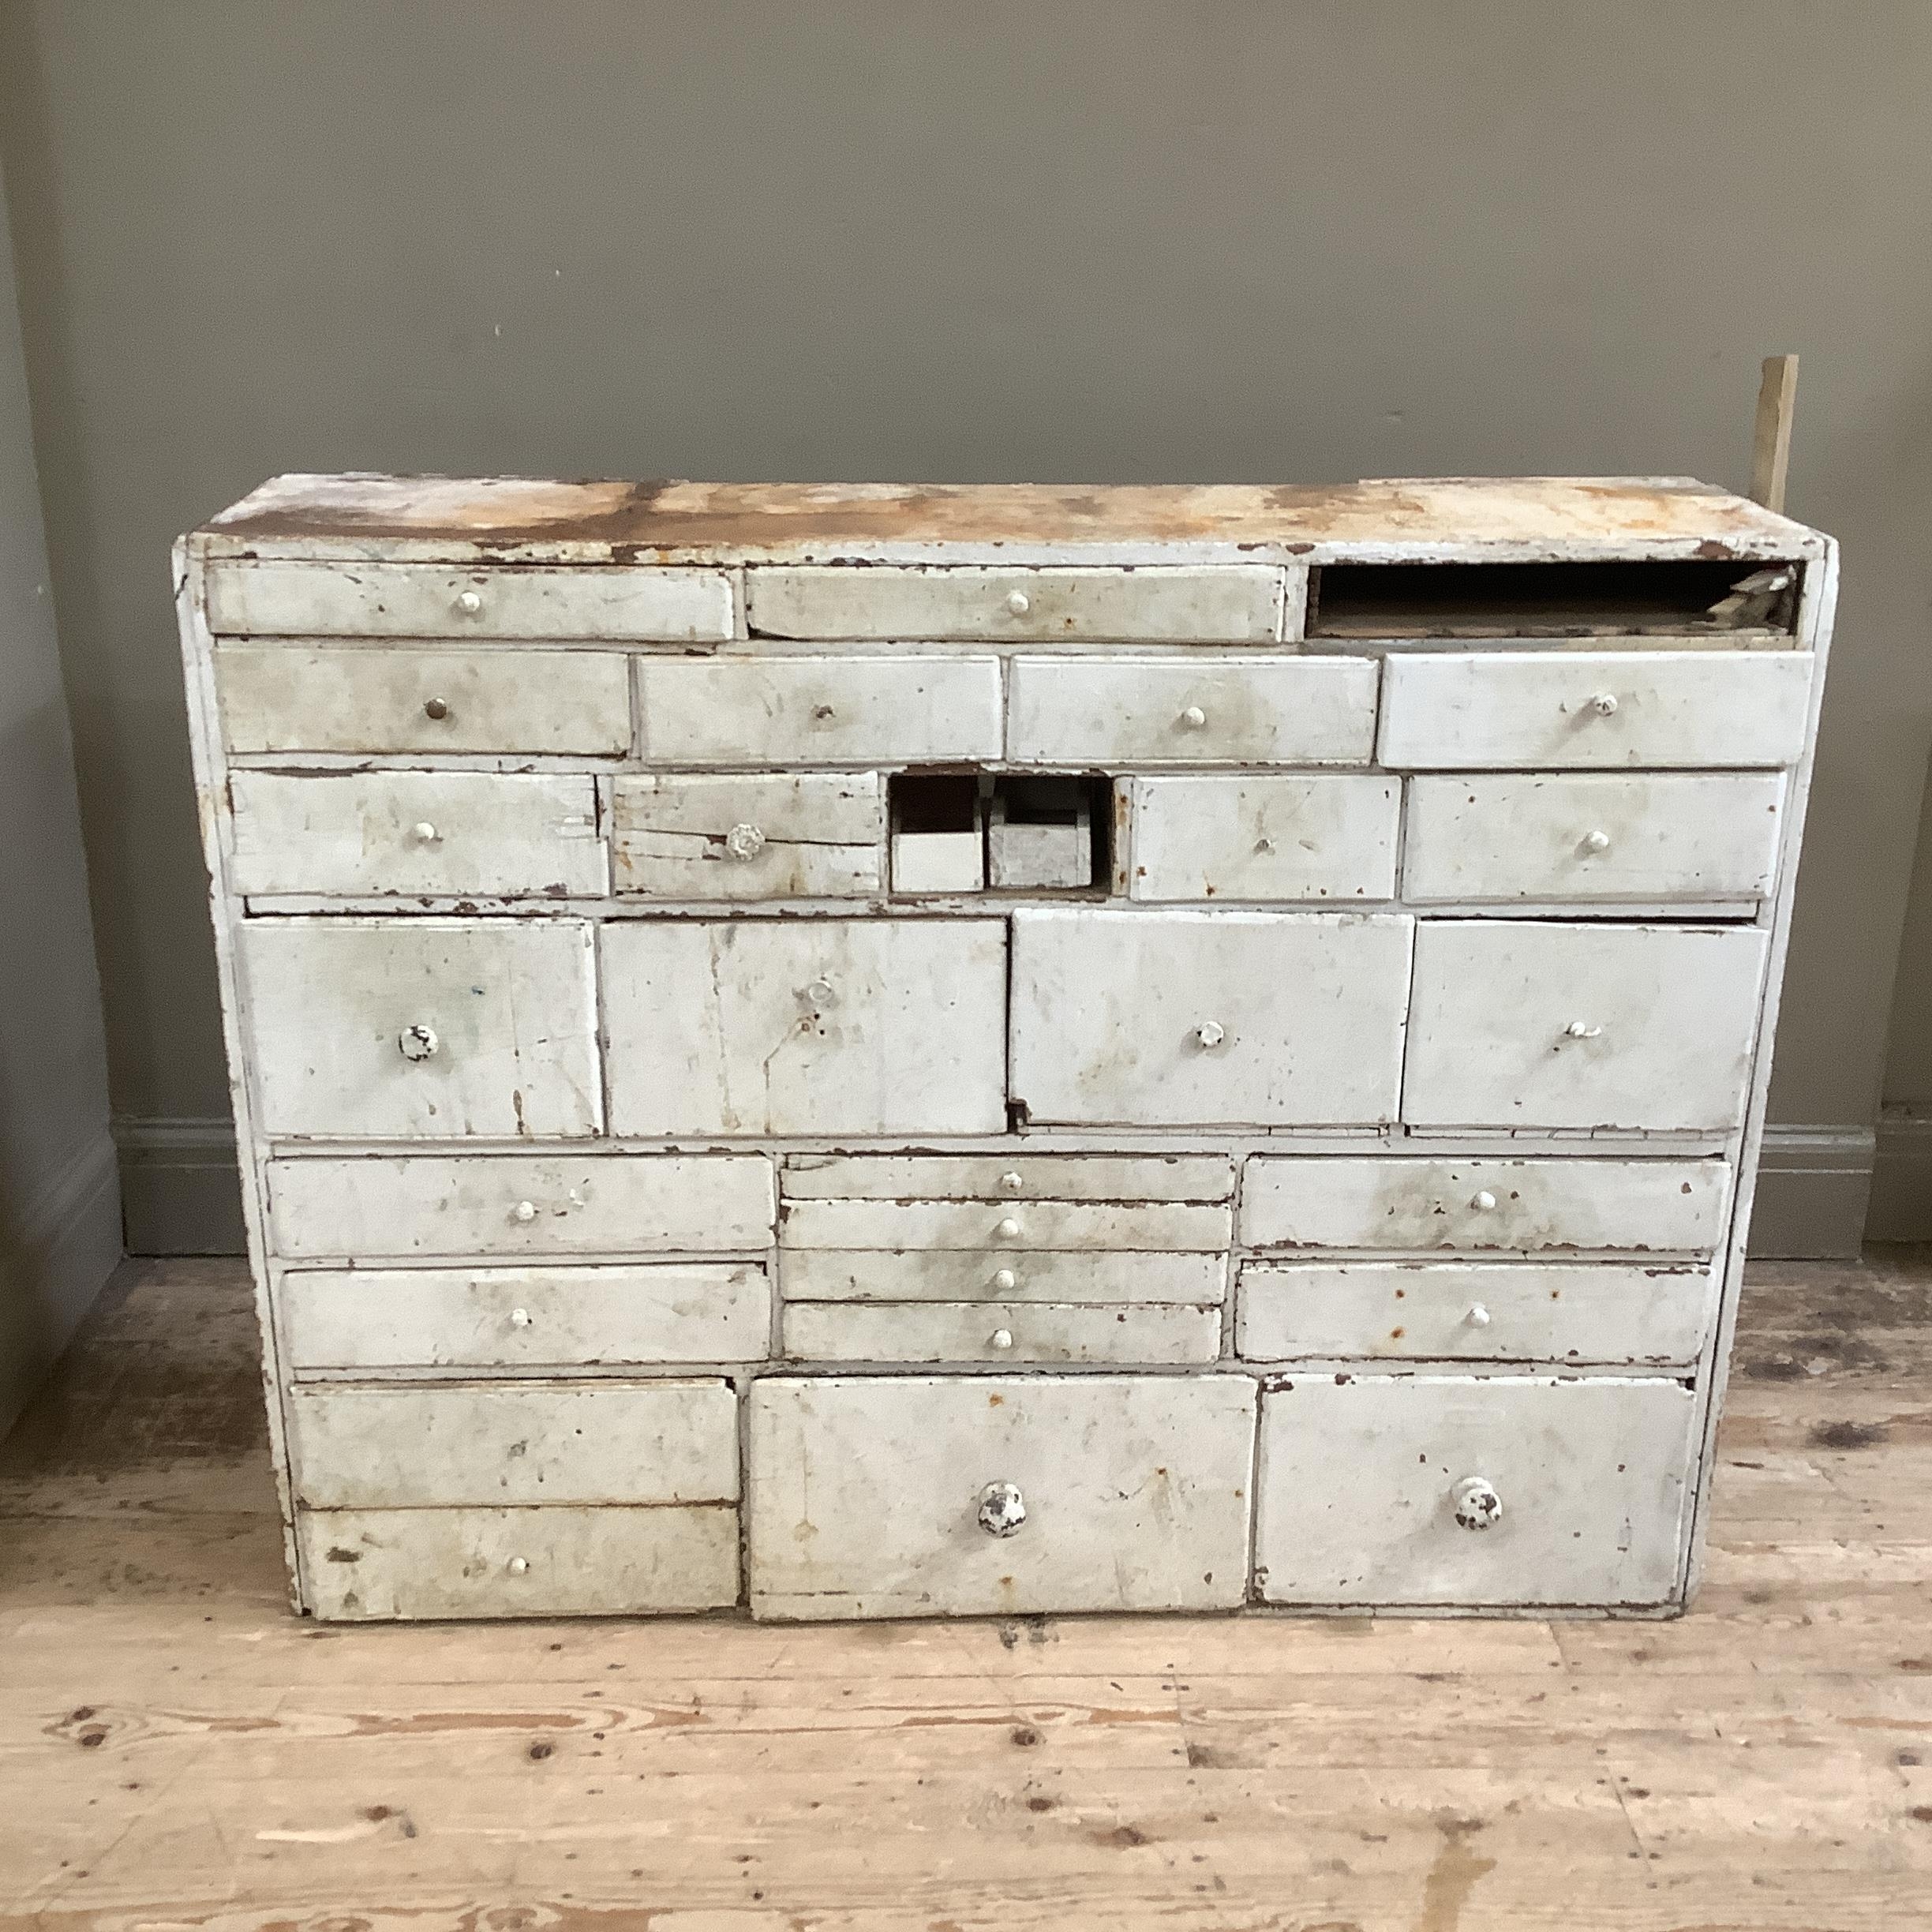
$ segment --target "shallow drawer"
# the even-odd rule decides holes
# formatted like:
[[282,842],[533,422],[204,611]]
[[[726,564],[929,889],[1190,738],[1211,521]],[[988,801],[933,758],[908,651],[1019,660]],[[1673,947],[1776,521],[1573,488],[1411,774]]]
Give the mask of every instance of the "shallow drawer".
[[294,642],[266,646],[223,644],[213,655],[225,743],[231,753],[505,753],[623,756],[631,749],[627,661],[616,653],[545,650],[380,648],[365,645],[314,646]]
[[725,1381],[665,1380],[646,1384],[601,1383],[298,1385],[286,1392],[285,1404],[297,1500],[308,1507],[375,1509],[566,1503],[674,1503],[735,1501],[738,1495],[735,1393]]
[[290,774],[240,769],[229,779],[234,829],[230,889],[244,895],[290,893],[353,896],[486,895],[510,897],[600,896],[608,889],[608,868],[599,824],[595,783],[590,777],[402,771]]
[[927,1133],[990,1133],[1005,1127],[1005,928],[994,920],[853,920],[827,919],[739,923],[642,920],[606,926],[601,944],[612,1132],[637,1135]]
[[912,1301],[1161,1304],[1204,1304],[1223,1299],[1226,1261],[1222,1252],[934,1249],[820,1249],[788,1248],[781,1252],[781,1282],[787,1300],[904,1302]]
[[788,1157],[781,1174],[781,1191],[788,1200],[808,1199],[1035,1200],[1142,1202],[1222,1202],[1233,1199],[1233,1163],[1222,1155],[846,1155],[799,1154]]
[[883,891],[884,787],[878,773],[766,777],[668,775],[619,777],[612,788],[616,888],[619,894],[665,899],[739,900],[792,897],[859,897]]
[[449,1367],[527,1368],[764,1360],[769,1352],[771,1295],[764,1270],[745,1264],[659,1264],[653,1266],[558,1267],[291,1271],[282,1276],[276,1293],[285,1361],[294,1369]]
[[780,1619],[1231,1608],[1245,1597],[1255,1386],[1243,1376],[894,1377],[758,1381],[748,1393],[749,1579],[754,1613]]
[[1688,1253],[1711,1252],[1724,1240],[1729,1200],[1729,1168],[1720,1161],[1661,1159],[1428,1159],[1394,1157],[1258,1156],[1249,1161],[1244,1174],[1241,1237],[1249,1246],[1355,1249],[1376,1251],[1490,1250],[1532,1253],[1557,1249]]
[[574,919],[539,923],[317,919],[245,922],[238,934],[244,1024],[263,1130],[272,1135],[377,1138],[593,1135],[601,1126],[590,927]]
[[673,766],[910,764],[936,760],[997,759],[1001,751],[1000,665],[994,657],[874,657],[645,658],[638,665],[642,741],[647,762]]
[[1237,1353],[1252,1361],[1354,1357],[1688,1365],[1698,1358],[1715,1305],[1716,1275],[1709,1266],[1365,1262],[1251,1264],[1241,1270],[1238,1294]]
[[1553,652],[1393,654],[1387,660],[1379,762],[1394,767],[1422,769],[1721,766],[1776,767],[1795,764],[1803,751],[1814,667],[1810,653],[1788,652]]
[[1719,930],[1490,920],[1419,923],[1402,1118],[1416,1126],[1726,1130],[1740,1121],[1747,1092],[1769,934],[1753,927]]
[[518,1155],[275,1159],[266,1168],[271,1248],[283,1257],[515,1257],[549,1255],[754,1252],[770,1247],[776,1212],[771,1164],[763,1155]]
[[1013,661],[1007,757],[1017,764],[1106,765],[1130,761],[1181,765],[1366,763],[1374,739],[1377,668],[1373,661],[1335,657],[1238,658],[1192,654],[1172,657],[1027,657]]
[[1071,638],[1271,642],[1282,635],[1282,571],[1264,566],[1039,569],[868,566],[863,568],[815,567],[754,569],[747,576],[748,621],[754,633],[799,639],[1021,640]]
[[789,1200],[781,1214],[780,1241],[784,1248],[911,1249],[935,1249],[1004,1251],[1028,1249],[1066,1249],[1220,1250],[1230,1245],[1233,1213],[1228,1206],[1204,1204],[1019,1201],[966,1202],[824,1200]]
[[317,1618],[337,1620],[593,1616],[706,1610],[733,1604],[739,1597],[739,1511],[728,1504],[656,1507],[540,1507],[297,1511],[296,1531],[306,1605]]
[[1383,900],[1394,897],[1399,782],[1366,775],[1133,778],[1125,781],[1129,813],[1125,887],[1130,897],[1143,901],[1229,900],[1270,901]]
[[1394,1119],[1398,1105],[1413,926],[1406,917],[1039,910],[1017,912],[1013,919],[1012,1095],[1035,1122],[1103,1125],[1357,1125]]
[[447,638],[471,635],[489,638],[684,641],[728,638],[733,632],[731,581],[721,572],[680,568],[582,569],[521,567],[509,571],[392,563],[330,564],[278,560],[212,564],[207,575],[209,627],[215,634],[275,634]]
[[1693,1395],[1668,1380],[1336,1377],[1315,1376],[1266,1394],[1262,1410],[1256,1575],[1267,1601],[1318,1604],[1646,1606],[1675,1600],[1692,1458]]
[[1781,774],[1504,776],[1485,773],[1464,777],[1419,777],[1410,781],[1403,873],[1405,897],[1412,900],[1726,901],[1755,900],[1769,893],[1776,874],[1784,781]]
[[1027,1301],[984,1304],[788,1303],[782,1313],[784,1353],[796,1360],[923,1363],[979,1361],[1101,1365],[1205,1363],[1219,1357],[1220,1315],[1219,1307],[1074,1306]]

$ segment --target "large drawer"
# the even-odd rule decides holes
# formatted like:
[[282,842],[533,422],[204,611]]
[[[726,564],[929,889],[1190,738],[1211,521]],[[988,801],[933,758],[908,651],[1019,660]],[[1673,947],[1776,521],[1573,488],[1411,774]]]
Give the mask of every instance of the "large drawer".
[[1219,1354],[1219,1306],[1073,1305],[1038,1302],[893,1305],[867,1302],[803,1303],[788,1300],[782,1312],[783,1354],[793,1360],[850,1362],[938,1363],[993,1362],[1057,1365],[1200,1364],[1215,1361]]
[[1193,1377],[881,1377],[759,1380],[747,1394],[750,1599],[755,1615],[785,1619],[1231,1608],[1244,1600],[1256,1386],[1248,1378],[1211,1375]]
[[1690,1484],[1695,1398],[1680,1383],[1663,1380],[1313,1376],[1271,1391],[1263,1398],[1256,1560],[1257,1582],[1267,1601],[1326,1604],[1653,1607],[1676,1598],[1684,1513]]
[[620,895],[653,898],[730,901],[796,897],[854,897],[882,893],[886,812],[883,783],[878,773],[764,776],[655,775],[619,777],[612,784],[616,889]]

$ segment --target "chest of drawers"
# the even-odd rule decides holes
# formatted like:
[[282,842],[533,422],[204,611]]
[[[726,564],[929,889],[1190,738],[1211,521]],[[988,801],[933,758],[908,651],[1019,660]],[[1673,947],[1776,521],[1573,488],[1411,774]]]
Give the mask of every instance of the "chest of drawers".
[[331,1619],[747,1610],[771,1619],[1298,1607],[1669,1612],[1694,1590],[1836,579],[1829,541],[1732,496],[1679,479],[1368,483],[1327,489],[733,487],[292,476],[273,481],[182,542],[178,597],[273,1435],[297,1604]]

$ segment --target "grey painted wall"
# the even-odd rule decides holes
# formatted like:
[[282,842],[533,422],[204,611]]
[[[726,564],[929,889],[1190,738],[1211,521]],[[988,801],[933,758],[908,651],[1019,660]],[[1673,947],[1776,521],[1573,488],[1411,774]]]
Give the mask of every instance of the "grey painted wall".
[[0,129],[12,176],[43,477],[107,981],[115,1100],[137,1154],[219,1185],[202,1127],[226,1102],[163,556],[170,536],[279,469],[354,467],[746,477],[1316,480],[1431,472],[1679,471],[1742,485],[1759,356],[1792,348],[1804,357],[1791,507],[1845,538],[1845,590],[1773,1115],[1826,1130],[1803,1219],[1855,1209],[1881,1081],[1893,968],[1932,724],[1924,525],[1932,485],[1932,268],[1924,212],[1932,204],[1932,12],[1919,0],[1301,4],[1086,0],[983,5],[334,3],[14,4],[0,51]]

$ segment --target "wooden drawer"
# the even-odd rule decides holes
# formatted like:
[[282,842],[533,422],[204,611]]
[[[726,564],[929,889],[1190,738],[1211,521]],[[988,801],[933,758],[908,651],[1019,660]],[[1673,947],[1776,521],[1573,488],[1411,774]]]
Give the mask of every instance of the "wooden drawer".
[[1293,1125],[1376,1124],[1396,1117],[1413,927],[1407,917],[1044,910],[1018,912],[1013,919],[1012,1093],[1035,1123]]
[[1081,1306],[1030,1301],[886,1305],[874,1302],[788,1303],[781,1313],[784,1354],[794,1360],[908,1363],[1020,1362],[1051,1365],[1196,1364],[1213,1361],[1219,1354],[1220,1312],[1218,1306]]
[[796,897],[856,897],[884,891],[885,797],[879,773],[789,776],[662,775],[618,777],[613,783],[616,889],[620,895],[675,900],[742,900]]
[[553,638],[680,642],[728,638],[734,634],[731,582],[723,572],[685,568],[457,568],[448,565],[358,562],[353,564],[277,560],[212,564],[207,580],[209,628],[218,635],[278,634],[403,638]]
[[1012,661],[1007,757],[1014,763],[1101,766],[1132,762],[1179,765],[1361,764],[1368,762],[1374,739],[1377,668],[1374,661],[1331,657],[1235,657],[1191,653],[1176,657],[1021,657]]
[[1717,1279],[1710,1267],[1573,1264],[1325,1261],[1248,1265],[1240,1272],[1236,1346],[1241,1357],[1260,1361],[1354,1357],[1685,1366],[1697,1361],[1715,1307]]
[[247,922],[238,932],[239,970],[245,994],[242,1015],[263,1131],[271,1135],[370,1138],[591,1135],[601,1127],[590,927],[582,922],[376,921],[330,919]]
[[881,656],[709,658],[646,657],[638,662],[643,754],[652,764],[696,766],[905,765],[936,761],[998,759],[1001,751],[1000,664],[994,657]]
[[1394,897],[1400,783],[1368,775],[1336,775],[1244,777],[1156,777],[1125,780],[1129,822],[1124,885],[1129,897],[1143,901],[1277,901],[1385,900]]
[[266,1167],[271,1247],[285,1258],[523,1257],[553,1255],[757,1252],[770,1247],[776,1211],[771,1163],[764,1155],[513,1154],[500,1155],[307,1158],[271,1161]]
[[214,650],[213,662],[225,743],[231,753],[485,753],[624,756],[631,747],[627,660],[612,652],[313,645],[290,642],[264,646],[223,644]]
[[316,1617],[328,1620],[542,1617],[703,1611],[731,1605],[739,1599],[739,1511],[728,1505],[648,1507],[534,1507],[297,1511],[296,1533],[305,1604]]
[[648,1382],[306,1384],[289,1389],[284,1399],[297,1500],[311,1508],[382,1509],[557,1504],[731,1503],[739,1496],[735,1394],[728,1382],[693,1380]]
[[1626,767],[1780,767],[1796,763],[1803,747],[1814,662],[1808,652],[1580,652],[1562,650],[1391,655],[1387,659],[1379,762],[1391,767],[1426,769]]
[[1225,1293],[1226,1256],[1222,1252],[1170,1252],[1111,1250],[826,1249],[786,1248],[780,1260],[781,1287],[787,1301],[1117,1303],[1159,1305],[1196,1305],[1221,1301]]
[[1681,1383],[1666,1380],[1312,1376],[1270,1391],[1263,1398],[1256,1565],[1267,1601],[1328,1604],[1654,1606],[1675,1601],[1690,1481],[1695,1398]]
[[787,1157],[780,1178],[785,1200],[1046,1200],[1121,1202],[1227,1202],[1234,1196],[1234,1168],[1227,1156],[1155,1154],[1151,1155],[1001,1154],[982,1155],[857,1155],[796,1154]]
[[788,1201],[781,1215],[780,1244],[786,1249],[961,1249],[1002,1253],[1028,1249],[1218,1251],[1228,1247],[1233,1215],[1229,1206],[1204,1204],[1030,1200],[975,1202],[818,1199]]
[[1728,1131],[1741,1121],[1750,1076],[1769,934],[1761,930],[1540,923],[1496,920],[1419,923],[1402,1118],[1415,1126]]
[[1244,1171],[1241,1237],[1249,1247],[1541,1253],[1562,1249],[1696,1254],[1711,1252],[1724,1241],[1730,1197],[1730,1168],[1719,1160],[1566,1159],[1481,1159],[1264,1155],[1251,1158]]
[[612,1132],[624,1134],[989,1133],[1003,1129],[1006,945],[1000,921],[803,919],[735,923],[642,920],[606,926],[601,941]]
[[749,1583],[754,1614],[782,1619],[1230,1608],[1245,1597],[1255,1386],[1244,1376],[882,1377],[758,1381],[747,1394]]
[[400,771],[291,774],[242,769],[229,777],[234,830],[230,889],[244,895],[290,893],[375,897],[485,895],[507,897],[601,896],[608,890],[608,865],[599,824],[595,782],[590,777]]
[[772,1300],[765,1270],[743,1264],[635,1266],[296,1271],[282,1275],[276,1294],[285,1361],[294,1369],[462,1367],[512,1368],[762,1361],[769,1354]]
[[1083,639],[1271,642],[1282,635],[1283,573],[1265,566],[1020,568],[874,567],[815,567],[754,568],[747,575],[748,623],[755,634],[799,639],[1020,640]]
[[1403,871],[1405,897],[1414,901],[1745,901],[1768,895],[1776,878],[1784,779],[1778,774],[1481,775],[1410,781]]

